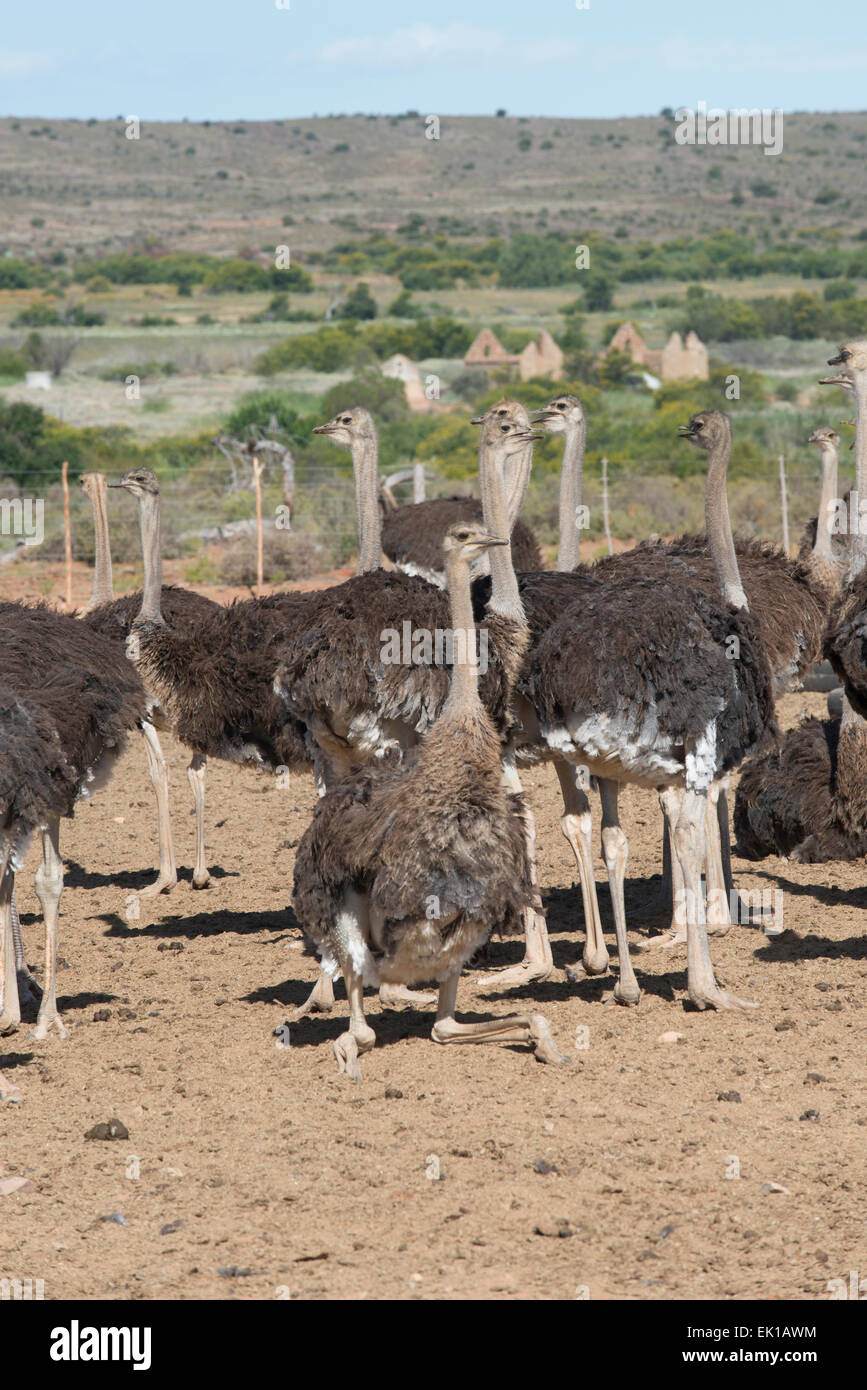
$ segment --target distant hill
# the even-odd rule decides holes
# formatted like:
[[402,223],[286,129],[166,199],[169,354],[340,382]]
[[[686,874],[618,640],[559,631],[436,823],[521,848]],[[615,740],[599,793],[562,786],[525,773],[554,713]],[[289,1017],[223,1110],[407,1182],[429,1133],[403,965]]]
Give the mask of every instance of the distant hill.
[[287,242],[300,254],[377,229],[393,233],[415,214],[450,237],[477,238],[545,230],[569,237],[584,229],[632,239],[690,237],[721,227],[850,238],[867,227],[867,113],[786,115],[783,153],[770,158],[758,147],[681,146],[676,143],[670,117],[592,120],[441,117],[440,140],[426,140],[424,113],[400,116],[341,116],[271,122],[201,123],[142,123],[139,140],[126,139],[126,121],[95,122],[8,117],[0,121],[0,254],[102,254],[150,239],[159,246],[220,255]]

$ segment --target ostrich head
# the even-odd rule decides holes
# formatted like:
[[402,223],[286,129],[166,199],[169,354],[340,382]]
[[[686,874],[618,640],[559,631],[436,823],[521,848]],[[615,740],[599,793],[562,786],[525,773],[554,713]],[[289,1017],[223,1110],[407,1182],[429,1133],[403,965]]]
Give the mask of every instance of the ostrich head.
[[527,445],[544,437],[540,431],[531,428],[527,410],[518,402],[502,402],[492,409],[482,420],[481,444],[492,452],[495,457],[504,461],[513,454],[522,451]]
[[160,491],[158,481],[153,471],[145,467],[137,467],[125,472],[119,481],[108,483],[109,488],[124,488],[137,497],[141,497],[147,494],[158,496]]
[[828,361],[828,365],[842,368],[836,375],[821,378],[818,384],[835,384],[854,391],[857,378],[863,379],[867,369],[867,340],[853,340],[840,346],[838,353]]
[[534,412],[534,423],[542,425],[549,433],[565,433],[572,429],[578,429],[586,422],[582,404],[576,395],[565,394],[554,398],[543,409]]
[[96,496],[105,484],[104,475],[98,472],[87,472],[80,475],[80,484],[84,493],[91,499]]
[[350,448],[357,444],[374,443],[376,438],[374,422],[369,412],[361,407],[355,407],[338,413],[327,423],[314,428],[313,433],[327,436],[335,443]]
[[443,543],[443,550],[446,556],[458,553],[468,564],[475,561],[491,547],[509,545],[508,539],[492,536],[482,524],[458,522],[452,525],[446,533]]
[[728,417],[721,411],[715,410],[704,411],[692,417],[688,425],[678,427],[679,436],[686,438],[697,447],[709,452],[718,444],[731,439],[731,426]]
[[471,419],[471,423],[475,425],[484,425],[488,419],[494,416],[501,418],[510,417],[515,409],[524,412],[527,424],[529,424],[529,416],[519,402],[509,402],[505,398],[501,398],[482,415]]
[[823,449],[828,448],[838,449],[841,441],[838,433],[832,427],[821,427],[814,430],[808,438],[807,442],[815,445]]

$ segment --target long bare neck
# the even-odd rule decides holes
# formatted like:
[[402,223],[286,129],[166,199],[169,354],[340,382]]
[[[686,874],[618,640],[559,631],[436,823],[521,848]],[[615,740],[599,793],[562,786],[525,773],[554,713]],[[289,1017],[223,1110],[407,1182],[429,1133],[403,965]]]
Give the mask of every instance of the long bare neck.
[[561,470],[559,502],[559,540],[556,569],[561,572],[574,570],[579,561],[578,509],[582,498],[583,468],[586,433],[586,423],[582,420],[579,427],[567,430]]
[[822,446],[822,482],[815,540],[813,550],[814,557],[824,562],[832,562],[832,532],[838,484],[838,452],[834,443],[828,442]]
[[855,422],[856,426],[855,447],[856,491],[859,509],[858,524],[853,540],[852,555],[849,572],[849,579],[853,578],[867,566],[867,535],[864,530],[860,512],[867,500],[867,375],[859,372],[855,381]]
[[161,523],[159,494],[147,492],[141,495],[139,501],[140,526],[144,569],[144,577],[141,606],[137,621],[141,623],[151,622],[162,623],[160,603],[162,584]]
[[381,514],[378,502],[378,451],[376,438],[367,436],[355,442],[352,449],[359,534],[359,546],[358,575],[380,568],[381,563]]
[[[490,534],[503,538],[510,535],[503,470],[492,451],[482,441],[479,453],[480,483],[484,520]],[[489,552],[490,568],[492,584],[491,597],[487,606],[489,611],[517,621],[525,620],[511,554],[511,545],[492,547]]]
[[530,477],[532,461],[532,445],[528,445],[525,449],[509,457],[506,462],[505,475],[508,527],[510,536],[517,520],[527,492]]
[[105,478],[100,475],[89,481],[88,491],[93,513],[95,544],[95,555],[92,596],[84,612],[89,612],[96,608],[113,600],[113,579],[108,527]]
[[731,437],[728,431],[714,443],[709,455],[705,505],[706,528],[710,554],[716,570],[724,599],[738,608],[748,609],[748,603],[741,581],[730,522],[726,489],[728,465],[731,449]]
[[440,717],[445,723],[477,721],[484,717],[483,707],[479,698],[477,636],[473,613],[470,583],[470,567],[465,557],[457,551],[446,554],[445,569],[450,608],[450,619],[453,637],[454,657],[450,689]]

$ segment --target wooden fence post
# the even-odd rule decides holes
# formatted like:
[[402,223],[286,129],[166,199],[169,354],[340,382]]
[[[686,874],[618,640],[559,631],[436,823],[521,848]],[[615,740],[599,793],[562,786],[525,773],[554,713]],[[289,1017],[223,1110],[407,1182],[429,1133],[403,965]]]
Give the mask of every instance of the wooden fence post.
[[72,555],[68,476],[68,461],[62,461],[62,480],[64,513],[65,547],[66,595],[66,605],[68,609],[72,609]]
[[261,469],[258,457],[254,455],[253,462],[253,473],[256,498],[257,553],[257,592],[261,593],[263,586],[263,533],[262,510]]

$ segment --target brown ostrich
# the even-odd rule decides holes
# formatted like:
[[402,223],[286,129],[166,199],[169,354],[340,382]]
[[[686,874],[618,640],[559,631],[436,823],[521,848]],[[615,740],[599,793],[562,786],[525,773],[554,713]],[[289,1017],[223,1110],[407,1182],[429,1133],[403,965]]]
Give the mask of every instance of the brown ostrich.
[[[91,502],[94,516],[95,548],[94,582],[91,600],[80,616],[90,628],[125,646],[141,602],[141,590],[116,599],[113,594],[112,567],[106,500],[106,479],[101,473],[82,474],[82,485]],[[166,718],[157,701],[152,699],[148,706],[148,718],[141,722],[149,773],[157,803],[159,856],[159,869],[156,881],[141,891],[140,896],[147,898],[172,889],[177,881],[169,805],[168,773],[156,728],[168,728]],[[183,588],[162,585],[161,606],[174,632],[192,637],[199,624],[220,608],[214,601]],[[196,809],[196,854],[192,880],[193,889],[207,888],[210,883],[204,843],[205,776],[206,757],[194,752],[187,771]]]
[[538,1013],[468,1024],[455,1021],[455,1003],[461,968],[495,931],[516,932],[532,894],[521,800],[502,785],[500,738],[479,696],[476,632],[470,590],[470,565],[485,549],[509,544],[469,521],[451,526],[444,547],[452,633],[463,638],[453,666],[449,696],[418,747],[398,762],[369,766],[343,782],[320,801],[296,857],[294,906],[305,931],[320,951],[326,971],[343,971],[350,1008],[349,1028],[334,1044],[340,1071],[360,1081],[359,1053],[372,1049],[376,1038],[363,1013],[363,985],[385,981],[407,985],[434,979],[439,983],[438,1010],[431,1037],[439,1044],[486,1041],[531,1043],[540,1061],[562,1062],[546,1022]]
[[697,415],[681,433],[709,454],[706,505],[708,545],[718,580],[718,596],[687,587],[673,578],[627,578],[587,593],[554,623],[533,649],[528,687],[544,741],[563,758],[601,778],[607,825],[603,825],[603,846],[611,884],[621,975],[615,997],[626,1003],[637,1003],[638,989],[629,960],[623,892],[628,846],[617,817],[617,790],[622,783],[673,788],[679,795],[666,809],[683,885],[680,912],[686,919],[689,996],[699,1008],[742,1009],[751,1005],[720,988],[714,977],[701,906],[701,873],[706,863],[707,798],[711,788],[775,727],[770,669],[755,620],[749,613],[728,517],[725,480],[732,442],[729,418],[715,409]]
[[845,585],[833,607],[825,640],[825,653],[843,685],[846,697],[857,715],[867,720],[867,524],[860,514],[867,492],[867,340],[857,340],[843,345],[829,364],[841,368],[837,374],[822,379],[822,384],[835,384],[855,393],[855,434],[856,473],[853,505],[849,516],[850,562]]
[[5,603],[0,606],[0,625],[4,654],[0,714],[3,735],[0,759],[0,803],[4,827],[0,841],[0,1033],[18,1026],[21,1017],[16,966],[23,966],[23,952],[15,931],[12,909],[14,878],[30,835],[41,834],[42,862],[36,876],[36,889],[42,906],[45,928],[45,983],[33,1037],[42,1040],[53,1028],[62,1038],[67,1035],[56,1004],[57,922],[64,875],[59,847],[60,819],[72,816],[76,801],[98,787],[108,776],[129,732],[138,726],[146,709],[142,684],[115,644],[83,627],[76,619],[44,607]]
[[849,564],[849,552],[848,537],[835,528],[838,500],[838,468],[840,437],[837,431],[829,427],[819,427],[810,434],[807,441],[820,449],[822,460],[822,486],[817,516],[806,525],[798,553],[798,559],[810,568],[818,582],[832,593],[837,594],[845,580]]

